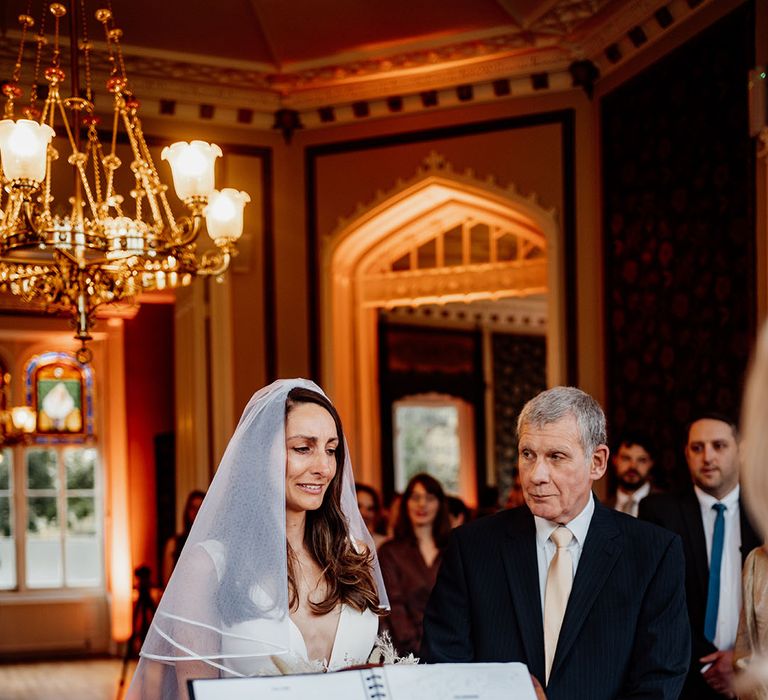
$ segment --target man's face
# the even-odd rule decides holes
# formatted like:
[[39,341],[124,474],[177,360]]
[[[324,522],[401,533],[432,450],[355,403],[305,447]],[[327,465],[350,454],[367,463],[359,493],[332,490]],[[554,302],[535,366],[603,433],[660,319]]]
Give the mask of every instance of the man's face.
[[612,461],[619,486],[626,491],[635,491],[646,483],[654,463],[649,454],[641,445],[622,443],[618,449],[617,453],[612,457]]
[[585,455],[576,419],[570,415],[555,422],[539,426],[523,424],[519,438],[519,474],[526,502],[533,514],[554,522],[565,524],[574,518],[583,510],[591,496],[592,483],[604,474],[608,457],[608,447],[601,444],[592,455]]
[[738,484],[739,472],[739,458],[737,442],[733,430],[729,424],[719,420],[706,418],[694,422],[690,428],[685,453],[691,477],[694,483],[705,492],[719,500],[728,494]]

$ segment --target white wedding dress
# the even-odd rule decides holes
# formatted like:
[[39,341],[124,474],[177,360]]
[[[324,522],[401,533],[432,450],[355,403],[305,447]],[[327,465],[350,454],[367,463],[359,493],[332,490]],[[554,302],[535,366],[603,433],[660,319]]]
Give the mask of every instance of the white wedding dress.
[[[368,609],[362,613],[343,603],[330,659],[310,660],[303,637],[297,625],[289,620],[289,648],[287,652],[269,656],[254,656],[254,649],[262,650],[265,644],[274,643],[277,647],[282,627],[280,620],[264,618],[243,621],[222,629],[221,663],[228,669],[221,674],[234,676],[275,675],[337,670],[366,662],[376,640],[378,629],[378,616]],[[224,570],[225,556],[223,545],[213,539],[200,543],[212,560],[220,580]],[[251,594],[255,603],[267,608],[264,594],[255,589]]]

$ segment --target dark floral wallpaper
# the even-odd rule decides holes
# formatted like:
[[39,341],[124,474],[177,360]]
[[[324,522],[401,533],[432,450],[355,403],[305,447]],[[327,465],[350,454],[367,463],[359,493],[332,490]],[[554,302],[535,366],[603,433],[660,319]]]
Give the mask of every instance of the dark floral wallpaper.
[[517,439],[516,426],[518,415],[527,401],[546,388],[546,342],[544,337],[495,333],[492,338],[494,397],[494,436],[495,458],[499,495],[503,503],[513,482],[517,469]]
[[754,333],[755,291],[754,146],[748,135],[747,73],[754,63],[754,4],[746,3],[692,40],[604,98],[601,105],[603,164],[608,423],[613,435],[629,427],[644,428],[661,448],[661,465],[669,481],[679,484],[687,479],[682,452],[683,428],[697,410],[716,410],[738,416],[742,383]]

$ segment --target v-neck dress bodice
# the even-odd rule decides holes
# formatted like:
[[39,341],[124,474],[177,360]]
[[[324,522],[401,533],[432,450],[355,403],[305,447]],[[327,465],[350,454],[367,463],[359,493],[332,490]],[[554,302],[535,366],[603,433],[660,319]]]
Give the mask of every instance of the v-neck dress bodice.
[[[298,627],[289,616],[287,628],[288,640],[284,639],[286,627],[284,619],[267,617],[242,621],[222,627],[221,664],[227,668],[225,675],[237,676],[276,675],[327,670],[332,671],[366,662],[375,643],[378,631],[378,616],[368,609],[361,613],[347,605],[342,604],[330,659],[309,660],[305,642]],[[220,581],[224,569],[225,555],[222,544],[212,539],[200,544],[212,558]],[[265,609],[265,593],[255,588],[250,595],[259,608]],[[264,650],[271,646],[280,651],[272,655],[265,654]]]

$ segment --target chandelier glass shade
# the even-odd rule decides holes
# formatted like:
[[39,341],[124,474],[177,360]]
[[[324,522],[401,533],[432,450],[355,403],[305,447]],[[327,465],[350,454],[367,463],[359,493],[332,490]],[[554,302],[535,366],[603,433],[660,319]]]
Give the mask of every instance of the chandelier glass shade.
[[[3,85],[4,113],[0,125],[0,161],[3,190],[0,200],[0,289],[53,311],[69,312],[82,346],[78,359],[89,361],[90,353],[86,346],[97,308],[104,304],[133,300],[142,291],[189,285],[195,276],[220,276],[227,270],[243,230],[243,209],[250,196],[231,188],[215,190],[215,160],[223,155],[220,147],[197,140],[175,143],[163,149],[161,159],[169,163],[174,188],[186,211],[176,217],[146,141],[138,114],[139,103],[129,87],[120,44],[122,35],[109,6],[96,9],[95,18],[103,26],[108,74],[102,99],[108,99],[110,128],[100,131],[91,81],[94,44],[87,38],[86,0],[72,0],[69,4],[45,2],[38,22],[28,13],[20,15],[19,51],[12,79]],[[34,56],[29,95],[20,86],[27,47]],[[70,70],[63,70],[60,28],[68,18]],[[204,218],[213,245],[197,251]],[[53,38],[46,37],[44,29],[52,24]],[[69,97],[63,95],[66,80],[70,82]],[[130,182],[129,189],[118,190],[119,183]],[[81,70],[86,78],[80,89]],[[63,141],[67,152],[59,153]],[[72,175],[62,179],[65,169]],[[62,182],[70,183],[62,193]]]

